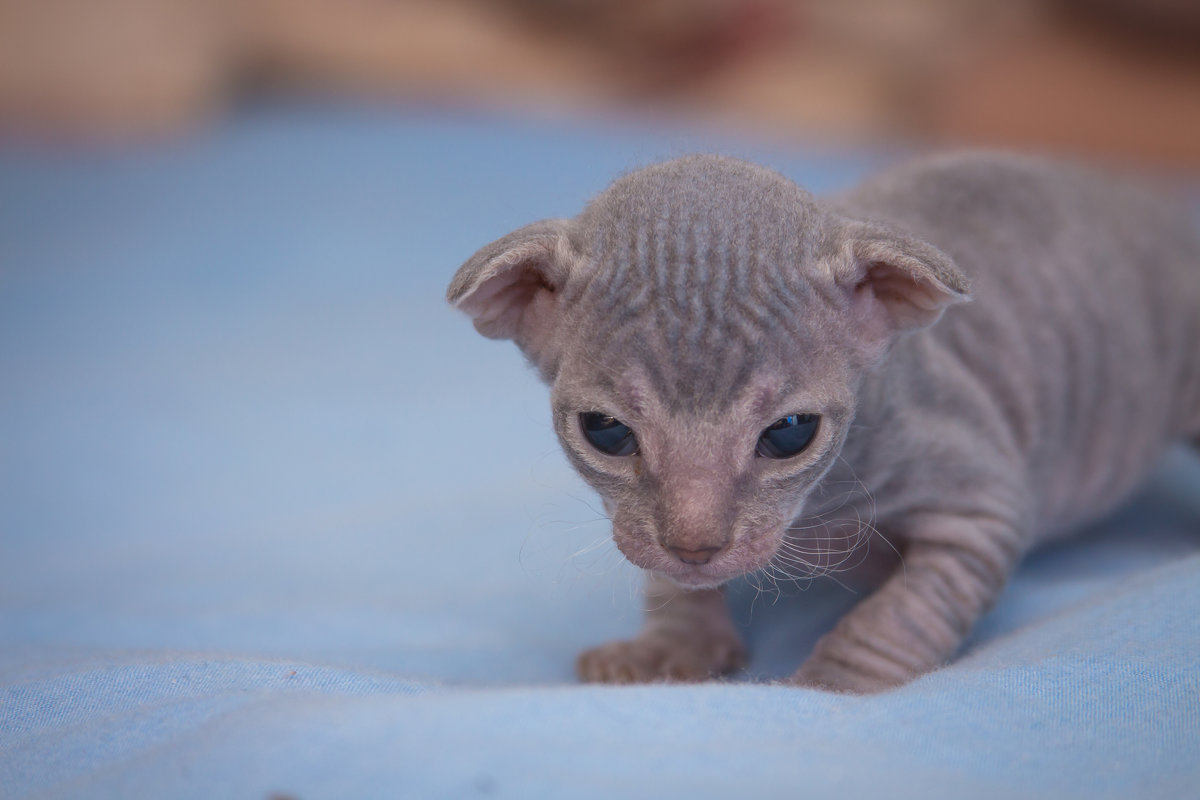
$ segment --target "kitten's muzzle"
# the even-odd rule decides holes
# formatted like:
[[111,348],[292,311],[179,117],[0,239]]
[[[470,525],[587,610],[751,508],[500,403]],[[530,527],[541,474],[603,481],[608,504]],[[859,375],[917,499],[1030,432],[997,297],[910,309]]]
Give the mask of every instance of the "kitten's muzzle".
[[667,549],[679,560],[685,564],[696,566],[707,564],[715,556],[725,548],[720,546],[714,547],[705,547],[697,549],[689,549],[681,547],[669,546]]

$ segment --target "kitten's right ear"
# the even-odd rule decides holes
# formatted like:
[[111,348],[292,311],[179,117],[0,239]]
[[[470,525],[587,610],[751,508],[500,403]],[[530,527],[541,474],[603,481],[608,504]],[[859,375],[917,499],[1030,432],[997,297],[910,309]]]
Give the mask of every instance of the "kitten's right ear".
[[561,290],[572,267],[578,258],[568,243],[571,220],[552,219],[530,224],[480,249],[457,271],[446,293],[449,303],[470,315],[477,330],[487,338],[512,339],[524,348],[538,349],[538,341],[547,337],[554,314],[555,294]]

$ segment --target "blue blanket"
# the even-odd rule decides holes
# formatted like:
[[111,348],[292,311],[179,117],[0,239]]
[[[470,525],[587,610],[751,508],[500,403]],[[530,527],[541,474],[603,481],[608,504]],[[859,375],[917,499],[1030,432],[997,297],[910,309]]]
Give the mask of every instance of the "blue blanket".
[[573,214],[617,172],[691,150],[718,150],[770,163],[818,192],[843,186],[886,159],[880,154],[774,149],[685,132],[590,120],[568,125],[418,113],[276,107],[252,112],[184,141],[119,151],[62,153],[12,145],[0,150],[0,797],[507,797],[1200,798],[1200,462],[1177,450],[1133,503],[1085,536],[1032,556],[955,663],[893,693],[858,699],[776,686],[856,596],[834,582],[792,587],[734,586],[731,599],[753,653],[745,675],[702,686],[577,686],[571,664],[579,649],[638,630],[638,576],[613,549],[597,501],[570,472],[551,434],[546,394],[510,344],[484,341],[440,299],[451,273],[475,248],[532,219]]

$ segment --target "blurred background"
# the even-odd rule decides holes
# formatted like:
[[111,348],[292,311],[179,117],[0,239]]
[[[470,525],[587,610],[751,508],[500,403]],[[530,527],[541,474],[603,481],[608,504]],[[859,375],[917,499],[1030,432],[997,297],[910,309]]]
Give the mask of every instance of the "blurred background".
[[538,116],[596,112],[644,115],[779,138],[924,146],[983,144],[1072,153],[1174,169],[1200,166],[1200,3],[1195,0],[571,0],[0,0],[0,123],[7,137],[84,141],[136,141],[174,135],[211,124],[236,108],[278,96],[369,98],[372,102],[495,109]]

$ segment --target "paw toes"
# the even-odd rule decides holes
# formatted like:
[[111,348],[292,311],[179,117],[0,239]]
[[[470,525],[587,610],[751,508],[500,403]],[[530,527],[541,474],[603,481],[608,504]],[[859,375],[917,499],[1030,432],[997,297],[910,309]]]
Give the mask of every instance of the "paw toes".
[[700,682],[739,668],[743,660],[741,646],[722,644],[703,650],[688,647],[675,642],[647,638],[607,644],[584,652],[577,661],[577,672],[583,681],[625,684],[660,681],[683,682]]
[[818,659],[809,659],[788,681],[792,685],[824,691],[849,694],[874,694],[894,688],[904,682],[854,670],[845,664],[828,662]]

